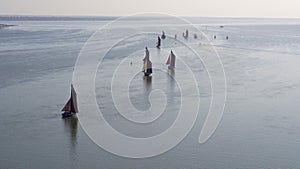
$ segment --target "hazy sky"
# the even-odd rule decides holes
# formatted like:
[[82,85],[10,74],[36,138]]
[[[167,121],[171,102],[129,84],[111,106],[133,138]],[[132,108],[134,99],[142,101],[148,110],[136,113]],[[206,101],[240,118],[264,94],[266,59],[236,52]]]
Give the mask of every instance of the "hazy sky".
[[0,14],[47,15],[100,15],[117,16],[130,15],[143,12],[160,12],[180,16],[187,16],[234,17],[281,17],[300,18],[300,0],[0,0]]

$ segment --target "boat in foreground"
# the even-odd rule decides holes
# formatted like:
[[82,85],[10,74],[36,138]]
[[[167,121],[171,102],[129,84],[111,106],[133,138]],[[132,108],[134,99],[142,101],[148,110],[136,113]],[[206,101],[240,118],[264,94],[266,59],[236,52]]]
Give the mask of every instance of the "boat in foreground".
[[63,112],[62,114],[62,118],[65,118],[70,117],[76,114],[77,112],[78,114],[77,101],[77,95],[73,86],[73,84],[71,84],[71,96],[70,98],[66,104],[61,111]]
[[143,60],[144,62],[143,69],[142,71],[144,72],[144,76],[148,76],[152,74],[152,63],[149,58],[150,54],[149,55],[149,51],[146,46],[145,51],[145,56]]
[[169,65],[168,68],[168,69],[173,70],[175,69],[175,56],[172,50],[171,51],[171,52],[167,60],[166,64]]

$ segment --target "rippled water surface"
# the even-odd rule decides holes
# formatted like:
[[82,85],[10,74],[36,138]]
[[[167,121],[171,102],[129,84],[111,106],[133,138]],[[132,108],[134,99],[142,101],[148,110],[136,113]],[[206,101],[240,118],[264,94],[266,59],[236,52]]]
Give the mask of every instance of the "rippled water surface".
[[[126,32],[142,29],[150,29],[153,33],[145,33],[124,39],[109,51],[98,68],[95,85],[95,90],[98,105],[108,123],[120,132],[132,137],[147,137],[159,134],[168,128],[175,121],[181,102],[181,89],[188,89],[191,84],[186,82],[180,87],[175,79],[186,79],[184,68],[186,64],[192,71],[197,82],[201,100],[198,117],[194,126],[185,139],[173,149],[161,155],[144,159],[132,159],[116,156],[100,148],[87,136],[76,118],[62,120],[59,112],[69,97],[73,70],[78,54],[85,43],[98,28],[106,24],[109,20],[84,20],[68,21],[58,20],[46,21],[42,19],[13,21],[2,18],[4,24],[15,24],[19,26],[0,28],[0,168],[268,168],[299,168],[300,136],[300,106],[299,102],[300,92],[300,22],[296,20],[264,20],[196,18],[190,20],[207,36],[208,40],[191,28],[189,40],[183,39],[181,35],[189,25],[175,25],[170,29],[165,31],[168,35],[167,39],[162,41],[162,50],[156,50],[155,45],[156,35],[161,33],[161,24],[166,22],[152,18],[144,21],[152,24],[150,28],[138,27],[122,21],[112,35],[109,31],[102,38],[107,41],[121,37]],[[148,124],[139,124],[126,120],[115,108],[111,93],[111,78],[118,65],[121,64],[124,75],[121,80],[127,81],[126,71],[138,72],[132,79],[128,88],[130,101],[135,108],[142,111],[151,108],[151,103],[148,96],[154,89],[163,92],[167,103],[164,112],[155,122]],[[211,98],[211,92],[209,75],[216,77],[216,83],[223,81],[213,48],[214,46],[222,61],[226,75],[227,97],[224,113],[219,126],[213,136],[203,144],[198,144],[198,138],[209,109]],[[148,45],[154,67],[152,79],[144,79],[141,72],[144,47]],[[168,72],[165,63],[171,48],[178,57],[175,75],[171,76]],[[190,46],[198,53],[202,61],[195,55],[191,54],[186,46]],[[100,46],[96,50],[107,50],[106,45]],[[193,39],[193,33],[197,33],[199,38]],[[177,32],[177,41],[172,37]],[[216,88],[215,91],[224,90]],[[223,28],[218,27],[222,24]]]

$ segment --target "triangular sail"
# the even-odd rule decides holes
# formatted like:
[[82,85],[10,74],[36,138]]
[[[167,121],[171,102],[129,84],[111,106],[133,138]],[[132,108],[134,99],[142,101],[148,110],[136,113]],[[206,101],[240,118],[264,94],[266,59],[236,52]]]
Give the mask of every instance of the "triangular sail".
[[167,67],[170,69],[174,69],[175,67],[175,56],[172,50],[171,53],[169,56],[166,64],[170,66]]
[[[149,70],[153,68],[152,67],[152,64],[150,60],[146,60],[145,62],[144,60],[143,71],[144,72],[149,72]],[[151,70],[151,72],[152,74],[152,70]]]
[[143,72],[146,72],[147,70],[147,64],[148,60],[145,60],[144,63],[143,68]]
[[72,84],[71,86],[71,94],[72,102],[71,111],[75,113],[78,113],[77,102],[77,95],[73,86]]
[[175,67],[175,56],[173,52],[171,50],[171,58],[170,67],[171,65],[174,69]]
[[170,63],[170,58],[171,60],[170,56],[170,54],[166,63],[168,66]]
[[71,96],[67,103],[66,104],[61,111],[71,112],[76,113],[78,113],[77,102],[77,95],[74,89],[73,85],[71,85]]
[[146,46],[145,55],[145,56],[143,60],[144,62],[148,60],[149,60],[150,53],[149,52],[148,48]]
[[143,60],[144,62],[143,66],[143,70],[141,71],[143,71],[145,76],[149,76],[152,72],[152,63],[149,58],[150,55],[148,50],[146,46],[145,56]]
[[66,104],[61,111],[71,111],[71,97]]
[[161,40],[159,36],[158,35],[157,46],[155,47],[159,48],[161,45]]

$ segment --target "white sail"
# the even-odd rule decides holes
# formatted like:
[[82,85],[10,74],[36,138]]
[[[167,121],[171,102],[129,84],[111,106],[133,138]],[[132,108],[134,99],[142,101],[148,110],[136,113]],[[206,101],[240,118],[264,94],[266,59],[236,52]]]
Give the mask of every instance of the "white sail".
[[170,69],[174,69],[175,67],[175,58],[176,58],[172,50],[171,53],[167,61],[167,64],[169,64],[168,68]]

